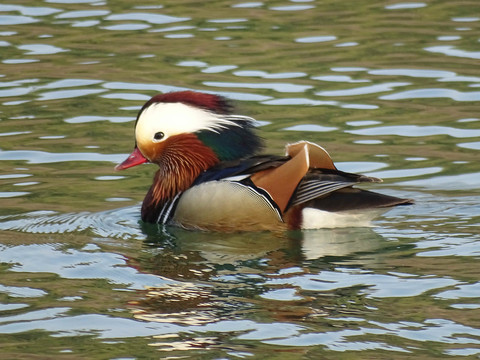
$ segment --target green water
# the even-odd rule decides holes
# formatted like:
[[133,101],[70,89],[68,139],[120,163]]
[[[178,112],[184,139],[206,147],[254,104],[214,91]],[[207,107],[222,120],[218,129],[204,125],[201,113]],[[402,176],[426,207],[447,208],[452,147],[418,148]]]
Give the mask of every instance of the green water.
[[[480,5],[475,1],[386,2],[374,1],[144,1],[47,0],[0,3],[0,336],[1,358],[118,359],[427,359],[450,358],[477,359],[480,354],[479,218],[480,82]],[[237,102],[237,112],[260,120],[259,132],[267,142],[266,152],[282,154],[285,143],[303,139],[323,145],[340,169],[384,178],[376,191],[417,200],[414,206],[393,209],[376,220],[373,227],[278,233],[200,233],[142,224],[139,220],[140,203],[149,186],[156,167],[147,165],[116,173],[113,169],[133,148],[133,121],[141,105],[156,93],[185,89],[208,91],[230,97]]]

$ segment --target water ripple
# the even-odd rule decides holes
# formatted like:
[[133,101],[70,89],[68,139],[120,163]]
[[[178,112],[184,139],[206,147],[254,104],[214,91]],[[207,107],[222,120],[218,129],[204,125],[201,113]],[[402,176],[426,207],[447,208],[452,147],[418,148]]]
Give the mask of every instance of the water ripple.
[[[228,332],[237,333],[243,333],[246,338],[250,334],[256,334],[251,338],[273,339],[266,334],[276,334],[276,337],[289,337],[298,333],[304,327],[286,323],[258,323],[248,320],[225,320],[198,326],[183,326],[167,323],[131,319],[98,314],[74,315],[70,317],[67,313],[70,308],[51,308],[30,313],[29,322],[22,322],[18,315],[10,318],[11,323],[0,325],[0,333],[11,334],[40,329],[47,329],[57,336],[82,336],[95,335],[102,339],[116,339],[138,337],[149,337],[186,332],[203,333],[207,334]],[[168,344],[159,342],[152,344],[158,346]]]
[[438,35],[437,40],[442,41],[452,41],[459,40],[463,37],[456,35],[442,35],[444,36],[439,36]]
[[385,9],[392,10],[414,9],[421,8],[427,6],[427,4],[422,2],[407,2],[405,3],[398,3],[390,5],[385,6]]
[[383,179],[397,178],[414,177],[438,173],[444,169],[441,167],[429,167],[427,168],[403,169],[387,170],[375,172],[367,173],[366,175],[377,177]]
[[[477,298],[480,293],[480,283],[477,282],[472,284],[463,284],[455,286],[455,288],[451,290],[447,290],[440,293],[435,296],[442,299],[452,299],[473,298]],[[478,257],[478,250],[476,254]]]
[[[62,250],[62,246],[58,244],[31,244],[29,245],[21,245],[9,247],[3,247],[0,253],[0,259],[3,263],[12,265],[10,271],[26,273],[49,273],[58,274],[60,277],[68,279],[105,279],[112,283],[119,284],[125,284],[128,288],[142,290],[146,285],[157,286],[168,283],[169,281],[158,276],[140,273],[135,269],[126,265],[126,258],[118,254],[98,251],[78,250],[71,248],[67,251]],[[35,261],[41,257],[42,261]],[[23,287],[21,292],[25,291]],[[43,294],[35,296],[42,296]]]
[[74,90],[66,90],[46,92],[40,94],[37,100],[44,101],[61,99],[74,98],[95,94],[101,93],[107,90],[103,89],[78,89]]
[[435,178],[416,180],[412,180],[399,183],[399,185],[408,186],[420,187],[435,190],[450,190],[469,189],[471,190],[476,189],[480,189],[480,171],[475,173],[468,173],[455,175],[441,176],[436,176]]
[[32,132],[30,131],[18,131],[16,132],[0,133],[0,137],[7,136],[15,136],[19,135],[28,134]]
[[476,142],[461,143],[457,144],[457,146],[468,149],[479,150],[480,150],[480,141]]
[[[0,12],[10,12],[14,11],[18,12],[22,15],[27,16],[45,16],[60,12],[60,9],[45,7],[33,7],[17,5],[5,4],[0,4]],[[0,23],[1,25],[1,20]]]
[[480,51],[470,51],[458,49],[455,47],[451,45],[442,45],[440,46],[434,46],[425,48],[425,50],[434,53],[439,53],[450,56],[475,59],[480,59]]
[[[122,82],[108,82],[101,85],[105,88],[115,90],[119,89],[138,90],[151,90],[163,93],[174,91],[191,90],[191,88],[187,88],[169,85],[159,84],[130,83]],[[204,91],[204,92],[217,94],[229,98],[233,100],[246,101],[264,101],[272,99],[270,96],[259,95],[255,94],[225,91]]]
[[311,77],[311,79],[316,80],[332,82],[353,83],[359,83],[370,82],[370,80],[366,79],[353,79],[349,76],[343,75],[326,75],[322,76],[317,76]]
[[72,27],[92,27],[96,26],[100,24],[100,21],[96,20],[87,20],[85,21],[76,21],[72,23]]
[[210,66],[206,68],[201,70],[202,73],[219,73],[227,71],[232,70],[238,67],[239,66],[233,65],[217,65],[215,66]]
[[50,3],[70,4],[79,4],[92,3],[96,3],[100,0],[45,0],[45,2]]
[[322,125],[312,124],[300,124],[296,125],[284,128],[281,130],[292,131],[304,131],[323,132],[327,132],[336,130],[339,128],[334,127],[320,126]]
[[71,79],[67,79],[57,80],[42,86],[38,86],[37,88],[40,89],[54,89],[70,87],[77,87],[88,86],[98,84],[102,82],[101,80],[85,79],[75,79],[69,78]]
[[423,69],[406,69],[399,68],[395,69],[384,69],[368,70],[368,73],[374,75],[400,76],[406,76],[420,78],[447,78],[456,76],[455,72],[441,70]]
[[108,121],[114,123],[120,123],[127,122],[135,120],[135,117],[128,117],[112,116],[108,117],[100,116],[77,116],[72,118],[68,118],[64,120],[65,122],[74,124],[79,123],[85,123],[101,121]]
[[71,11],[56,15],[55,17],[61,19],[82,18],[86,17],[103,16],[107,15],[111,12],[107,10],[79,10],[77,11]]
[[310,5],[287,5],[283,6],[276,6],[270,7],[271,10],[280,11],[299,11],[311,9],[315,7],[316,6]]
[[324,35],[320,36],[315,36],[303,37],[295,39],[295,42],[302,43],[312,43],[325,42],[332,41],[337,39],[337,37],[333,35]]
[[273,90],[279,92],[304,92],[314,87],[307,85],[300,85],[289,83],[244,83],[224,82],[220,82],[206,81],[202,83],[207,86],[216,87],[223,87],[230,88],[228,87],[239,88],[262,89],[266,89]]
[[28,51],[24,54],[27,55],[42,55],[57,54],[57,53],[69,51],[68,49],[65,49],[51,45],[45,44],[27,44],[25,45],[21,45],[17,47],[20,48],[18,49]]
[[429,126],[407,125],[398,125],[396,126],[382,126],[353,130],[346,130],[344,132],[359,135],[377,136],[380,135],[393,135],[409,137],[435,136],[438,135],[447,135],[456,138],[467,138],[480,136],[480,129],[461,129],[443,126]]
[[211,23],[225,24],[242,22],[246,22],[249,20],[245,18],[224,18],[222,19],[209,19],[208,22]]
[[233,74],[237,76],[254,77],[258,77],[268,79],[279,79],[296,78],[303,77],[307,76],[307,74],[303,72],[295,72],[273,73],[269,73],[264,71],[254,70],[243,70],[239,71],[235,71]]
[[263,6],[264,3],[262,2],[244,2],[246,3],[241,3],[232,5],[233,8],[255,8]]
[[347,288],[356,286],[360,286],[365,289],[359,292],[364,294],[368,297],[378,298],[389,297],[404,297],[417,296],[429,291],[436,289],[443,288],[459,284],[460,282],[449,278],[433,277],[427,276],[423,277],[419,277],[415,275],[409,275],[401,277],[385,274],[377,274],[360,269],[346,268],[337,268],[336,271],[323,271],[318,274],[295,275],[287,278],[274,278],[265,282],[269,286],[290,285],[299,286],[302,290],[310,291],[323,292],[341,288]]
[[[29,297],[27,298],[36,297],[41,297],[47,295],[45,291],[28,287],[5,286],[0,284],[0,293],[3,293],[8,295],[8,296],[17,298],[20,297]],[[8,321],[8,318],[2,317],[0,321],[0,322],[4,322]]]
[[5,25],[17,25],[33,23],[37,22],[40,20],[31,17],[25,16],[4,15],[0,15],[0,26]]
[[30,164],[40,164],[77,161],[100,161],[118,163],[124,159],[129,154],[111,154],[89,153],[82,153],[78,152],[72,153],[54,153],[41,151],[27,150],[18,150],[4,151],[0,150],[0,160],[16,161],[20,160],[25,161]]
[[187,90],[187,88],[161,84],[134,83],[120,82],[107,82],[103,84],[102,83],[102,87],[113,90],[151,90],[165,93],[167,92],[180,91]]
[[410,85],[410,83],[402,82],[392,82],[390,83],[379,84],[373,85],[360,87],[348,89],[325,91],[316,92],[315,94],[319,96],[353,96],[369,94],[390,91],[397,87],[405,86]]
[[176,31],[191,30],[197,28],[194,26],[182,25],[184,26],[173,26],[164,28],[156,29],[152,29],[148,31],[154,33],[159,32],[165,32]]
[[281,99],[272,99],[264,101],[261,103],[268,105],[300,105],[319,106],[328,105],[333,106],[337,106],[340,104],[336,101],[328,101],[314,100],[306,98],[283,98]]
[[29,192],[0,192],[0,198],[11,198],[15,197],[24,196],[30,194]]
[[480,92],[463,92],[456,90],[437,88],[431,88],[429,89],[421,89],[411,90],[380,96],[379,99],[384,100],[394,100],[411,99],[434,98],[449,98],[456,101],[480,101]]
[[150,26],[146,24],[128,23],[123,23],[125,24],[120,24],[107,26],[103,26],[102,29],[114,31],[133,31],[146,29],[150,27]]
[[[420,0],[395,0],[353,11],[339,2],[320,15],[321,2],[297,0],[271,2],[242,0],[193,7],[94,0],[24,0],[0,5],[1,68],[0,160],[1,164],[0,261],[3,265],[0,308],[0,330],[9,344],[1,351],[16,357],[47,348],[61,356],[98,357],[99,352],[114,358],[128,358],[130,348],[139,348],[138,357],[260,357],[272,353],[284,357],[376,357],[474,357],[479,354],[480,334],[476,321],[480,286],[473,262],[480,254],[478,239],[480,173],[474,158],[480,149],[480,130],[475,103],[480,97],[480,75],[473,70],[478,53],[478,17],[464,3],[457,6]],[[109,153],[120,135],[128,146],[135,112],[151,95],[180,90],[200,90],[242,101],[240,108],[273,124],[261,132],[275,150],[299,130],[308,138],[325,138],[338,160],[339,170],[396,179],[381,185],[378,192],[415,199],[415,206],[393,208],[373,223],[373,228],[253,234],[213,234],[158,227],[140,222],[140,200],[151,182],[151,165],[134,175],[112,173],[103,167],[122,161],[128,154]],[[81,195],[97,187],[111,189],[88,199]],[[113,128],[116,138],[102,136],[103,128]],[[80,210],[100,207],[118,209],[96,212]],[[406,26],[419,31],[397,33]],[[132,346],[115,346],[120,341]]]
[[89,230],[96,235],[106,238],[110,238],[145,239],[145,235],[139,230],[138,221],[139,208],[135,206],[94,213],[87,213],[89,212],[78,213],[58,214],[54,212],[44,211],[39,211],[27,213],[22,216],[0,216],[0,230],[13,230],[37,234],[59,234]]
[[454,17],[453,16],[452,21],[457,22],[475,22],[480,20],[480,18],[478,17]]

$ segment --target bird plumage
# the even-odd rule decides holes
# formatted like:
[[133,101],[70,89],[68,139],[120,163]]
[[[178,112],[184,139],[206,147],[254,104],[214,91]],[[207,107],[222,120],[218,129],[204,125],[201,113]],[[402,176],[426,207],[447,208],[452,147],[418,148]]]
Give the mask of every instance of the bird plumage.
[[304,141],[286,145],[286,156],[258,155],[263,143],[254,130],[254,118],[232,114],[232,107],[228,100],[220,96],[190,91],[156,95],[143,106],[138,115],[135,125],[136,144],[133,154],[116,168],[122,169],[148,162],[157,164],[159,168],[142,205],[142,220],[146,222],[169,224],[195,229],[228,231],[239,230],[315,228],[327,226],[321,218],[334,217],[338,227],[339,219],[347,218],[354,212],[385,208],[396,205],[411,204],[411,200],[403,199],[354,188],[355,184],[365,182],[380,182],[376,178],[338,171],[326,150],[318,145]]

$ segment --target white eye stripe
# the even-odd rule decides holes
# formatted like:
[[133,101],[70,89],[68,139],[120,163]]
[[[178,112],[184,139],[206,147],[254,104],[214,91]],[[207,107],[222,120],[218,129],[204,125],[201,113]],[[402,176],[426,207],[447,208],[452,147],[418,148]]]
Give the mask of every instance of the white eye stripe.
[[[186,133],[192,133],[201,130],[207,130],[217,132],[229,126],[242,126],[235,122],[239,120],[248,121],[253,121],[255,120],[247,116],[235,115],[221,115],[202,109],[180,103],[156,103],[151,105],[142,112],[137,123],[135,133],[137,142],[147,144],[152,142],[161,142],[171,136]],[[159,132],[164,133],[164,138],[155,141],[154,135]]]

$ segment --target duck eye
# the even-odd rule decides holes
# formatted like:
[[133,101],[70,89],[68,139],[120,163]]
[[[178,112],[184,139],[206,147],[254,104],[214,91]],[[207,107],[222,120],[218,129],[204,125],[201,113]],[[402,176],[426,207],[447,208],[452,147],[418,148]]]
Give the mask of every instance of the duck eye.
[[163,132],[158,132],[154,134],[154,139],[156,140],[160,140],[165,136]]

